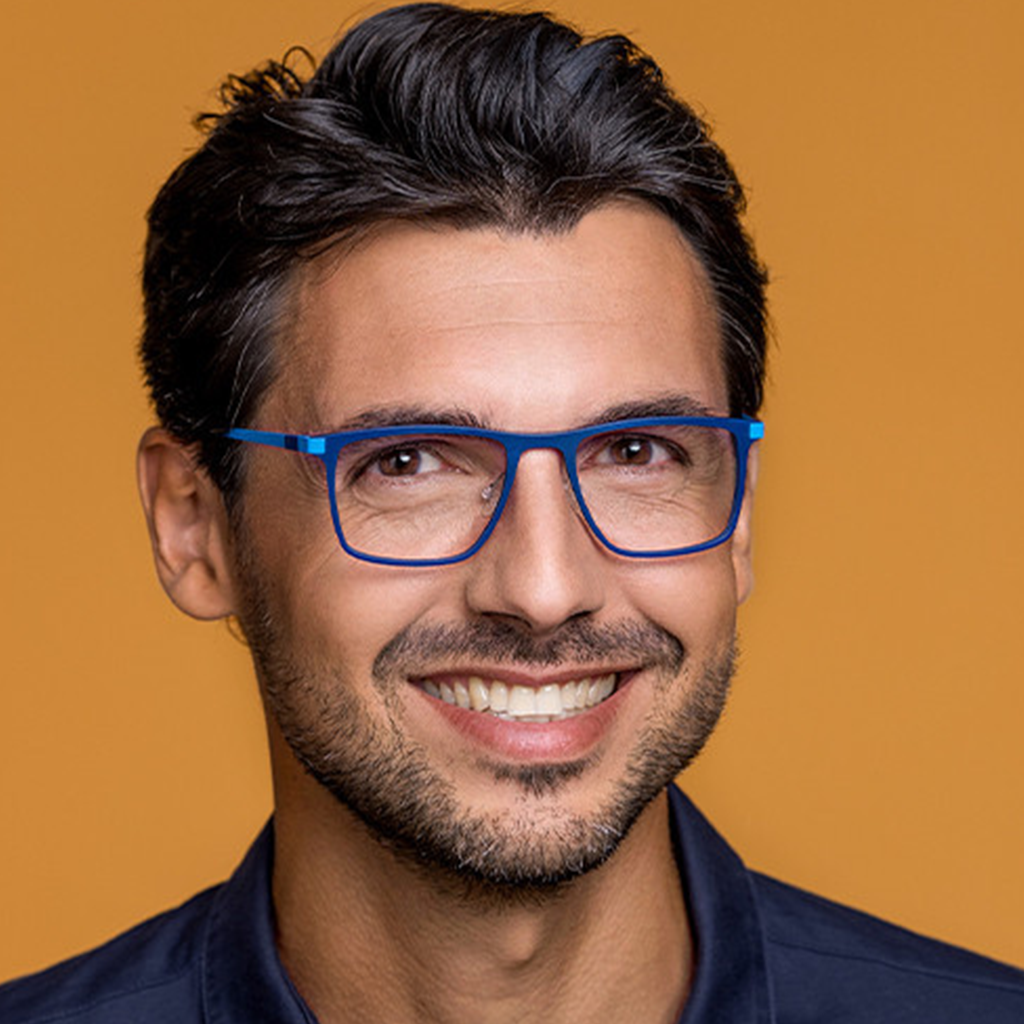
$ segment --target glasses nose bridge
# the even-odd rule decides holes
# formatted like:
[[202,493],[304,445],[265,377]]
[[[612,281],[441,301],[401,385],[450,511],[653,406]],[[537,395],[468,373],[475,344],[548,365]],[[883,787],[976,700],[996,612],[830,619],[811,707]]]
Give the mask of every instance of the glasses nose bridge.
[[560,433],[505,436],[502,440],[506,451],[506,483],[501,501],[486,533],[487,538],[504,516],[509,501],[512,497],[522,456],[535,451],[555,451],[560,455],[562,484],[568,499],[568,509],[586,523],[587,517],[581,507],[581,500],[575,479],[574,462],[579,439]]
[[575,503],[577,499],[575,492],[574,468],[575,454],[578,442],[575,437],[560,433],[546,433],[544,434],[514,435],[503,440],[506,452],[508,482],[506,490],[510,497],[522,456],[534,451],[549,450],[558,452],[561,457],[563,480]]

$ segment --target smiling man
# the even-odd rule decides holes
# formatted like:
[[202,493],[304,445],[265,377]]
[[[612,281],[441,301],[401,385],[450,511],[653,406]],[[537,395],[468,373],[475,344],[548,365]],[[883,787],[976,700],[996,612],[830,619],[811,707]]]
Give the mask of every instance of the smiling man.
[[517,1022],[940,1022],[1024,1020],[1024,986],[1018,973],[751,874],[672,783],[715,728],[732,676],[737,605],[751,592],[751,525],[765,349],[764,276],[741,225],[742,189],[700,120],[668,92],[654,65],[620,37],[589,40],[540,15],[488,14],[426,4],[382,13],[350,32],[307,81],[277,63],[230,82],[206,143],[172,175],[150,211],[143,358],[160,423],[141,440],[138,474],[160,579],[174,603],[198,619],[236,616],[249,642],[268,719],[276,816],[230,881],[87,955],[1,990],[4,1022]]

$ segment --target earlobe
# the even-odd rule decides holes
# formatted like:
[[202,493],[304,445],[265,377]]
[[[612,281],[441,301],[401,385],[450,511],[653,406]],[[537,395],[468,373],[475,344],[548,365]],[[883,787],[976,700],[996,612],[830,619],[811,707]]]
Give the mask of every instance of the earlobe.
[[167,594],[179,609],[198,619],[217,619],[234,612],[234,598],[227,554],[227,519],[221,495],[206,473],[196,463],[194,453],[162,428],[154,427],[146,431],[139,444],[137,463],[139,489],[147,521],[158,575]]
[[732,560],[736,582],[738,604],[744,602],[753,590],[754,580],[752,557],[752,525],[753,508],[759,465],[759,454],[756,444],[749,452],[743,502],[736,528],[731,541]]

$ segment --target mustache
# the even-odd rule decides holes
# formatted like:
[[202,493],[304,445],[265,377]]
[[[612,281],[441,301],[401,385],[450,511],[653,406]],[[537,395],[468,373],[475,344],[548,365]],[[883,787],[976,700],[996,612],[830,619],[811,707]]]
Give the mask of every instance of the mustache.
[[675,676],[682,668],[686,655],[685,647],[673,634],[651,622],[629,620],[601,625],[582,619],[568,621],[552,636],[540,641],[510,622],[482,620],[464,624],[432,624],[412,625],[399,632],[378,653],[371,668],[374,681],[380,685],[397,674],[408,675],[426,663],[442,664],[463,660],[541,668],[549,668],[568,663],[606,662],[636,664],[659,668]]

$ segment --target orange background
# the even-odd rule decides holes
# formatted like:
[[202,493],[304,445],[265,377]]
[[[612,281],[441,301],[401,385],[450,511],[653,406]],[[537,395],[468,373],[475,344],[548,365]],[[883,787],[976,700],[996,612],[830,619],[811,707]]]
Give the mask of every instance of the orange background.
[[[758,590],[742,616],[744,660],[733,703],[720,731],[687,787],[752,865],[913,927],[1012,961],[1024,962],[1024,766],[1020,580],[1024,571],[1019,390],[1024,371],[1021,321],[1024,155],[1023,8],[1016,0],[686,1],[564,0],[553,8],[592,29],[625,29],[661,60],[676,88],[707,111],[751,192],[751,227],[771,270],[776,336],[758,512]],[[15,2],[5,10],[3,158],[0,162],[3,482],[0,731],[0,978],[22,972],[89,946],[229,873],[270,808],[261,719],[245,651],[220,624],[199,625],[174,612],[155,582],[133,484],[134,441],[149,419],[133,351],[140,321],[137,279],[144,210],[164,177],[195,142],[188,119],[211,105],[218,80],[302,41],[321,55],[342,22],[374,8],[318,0]]]

